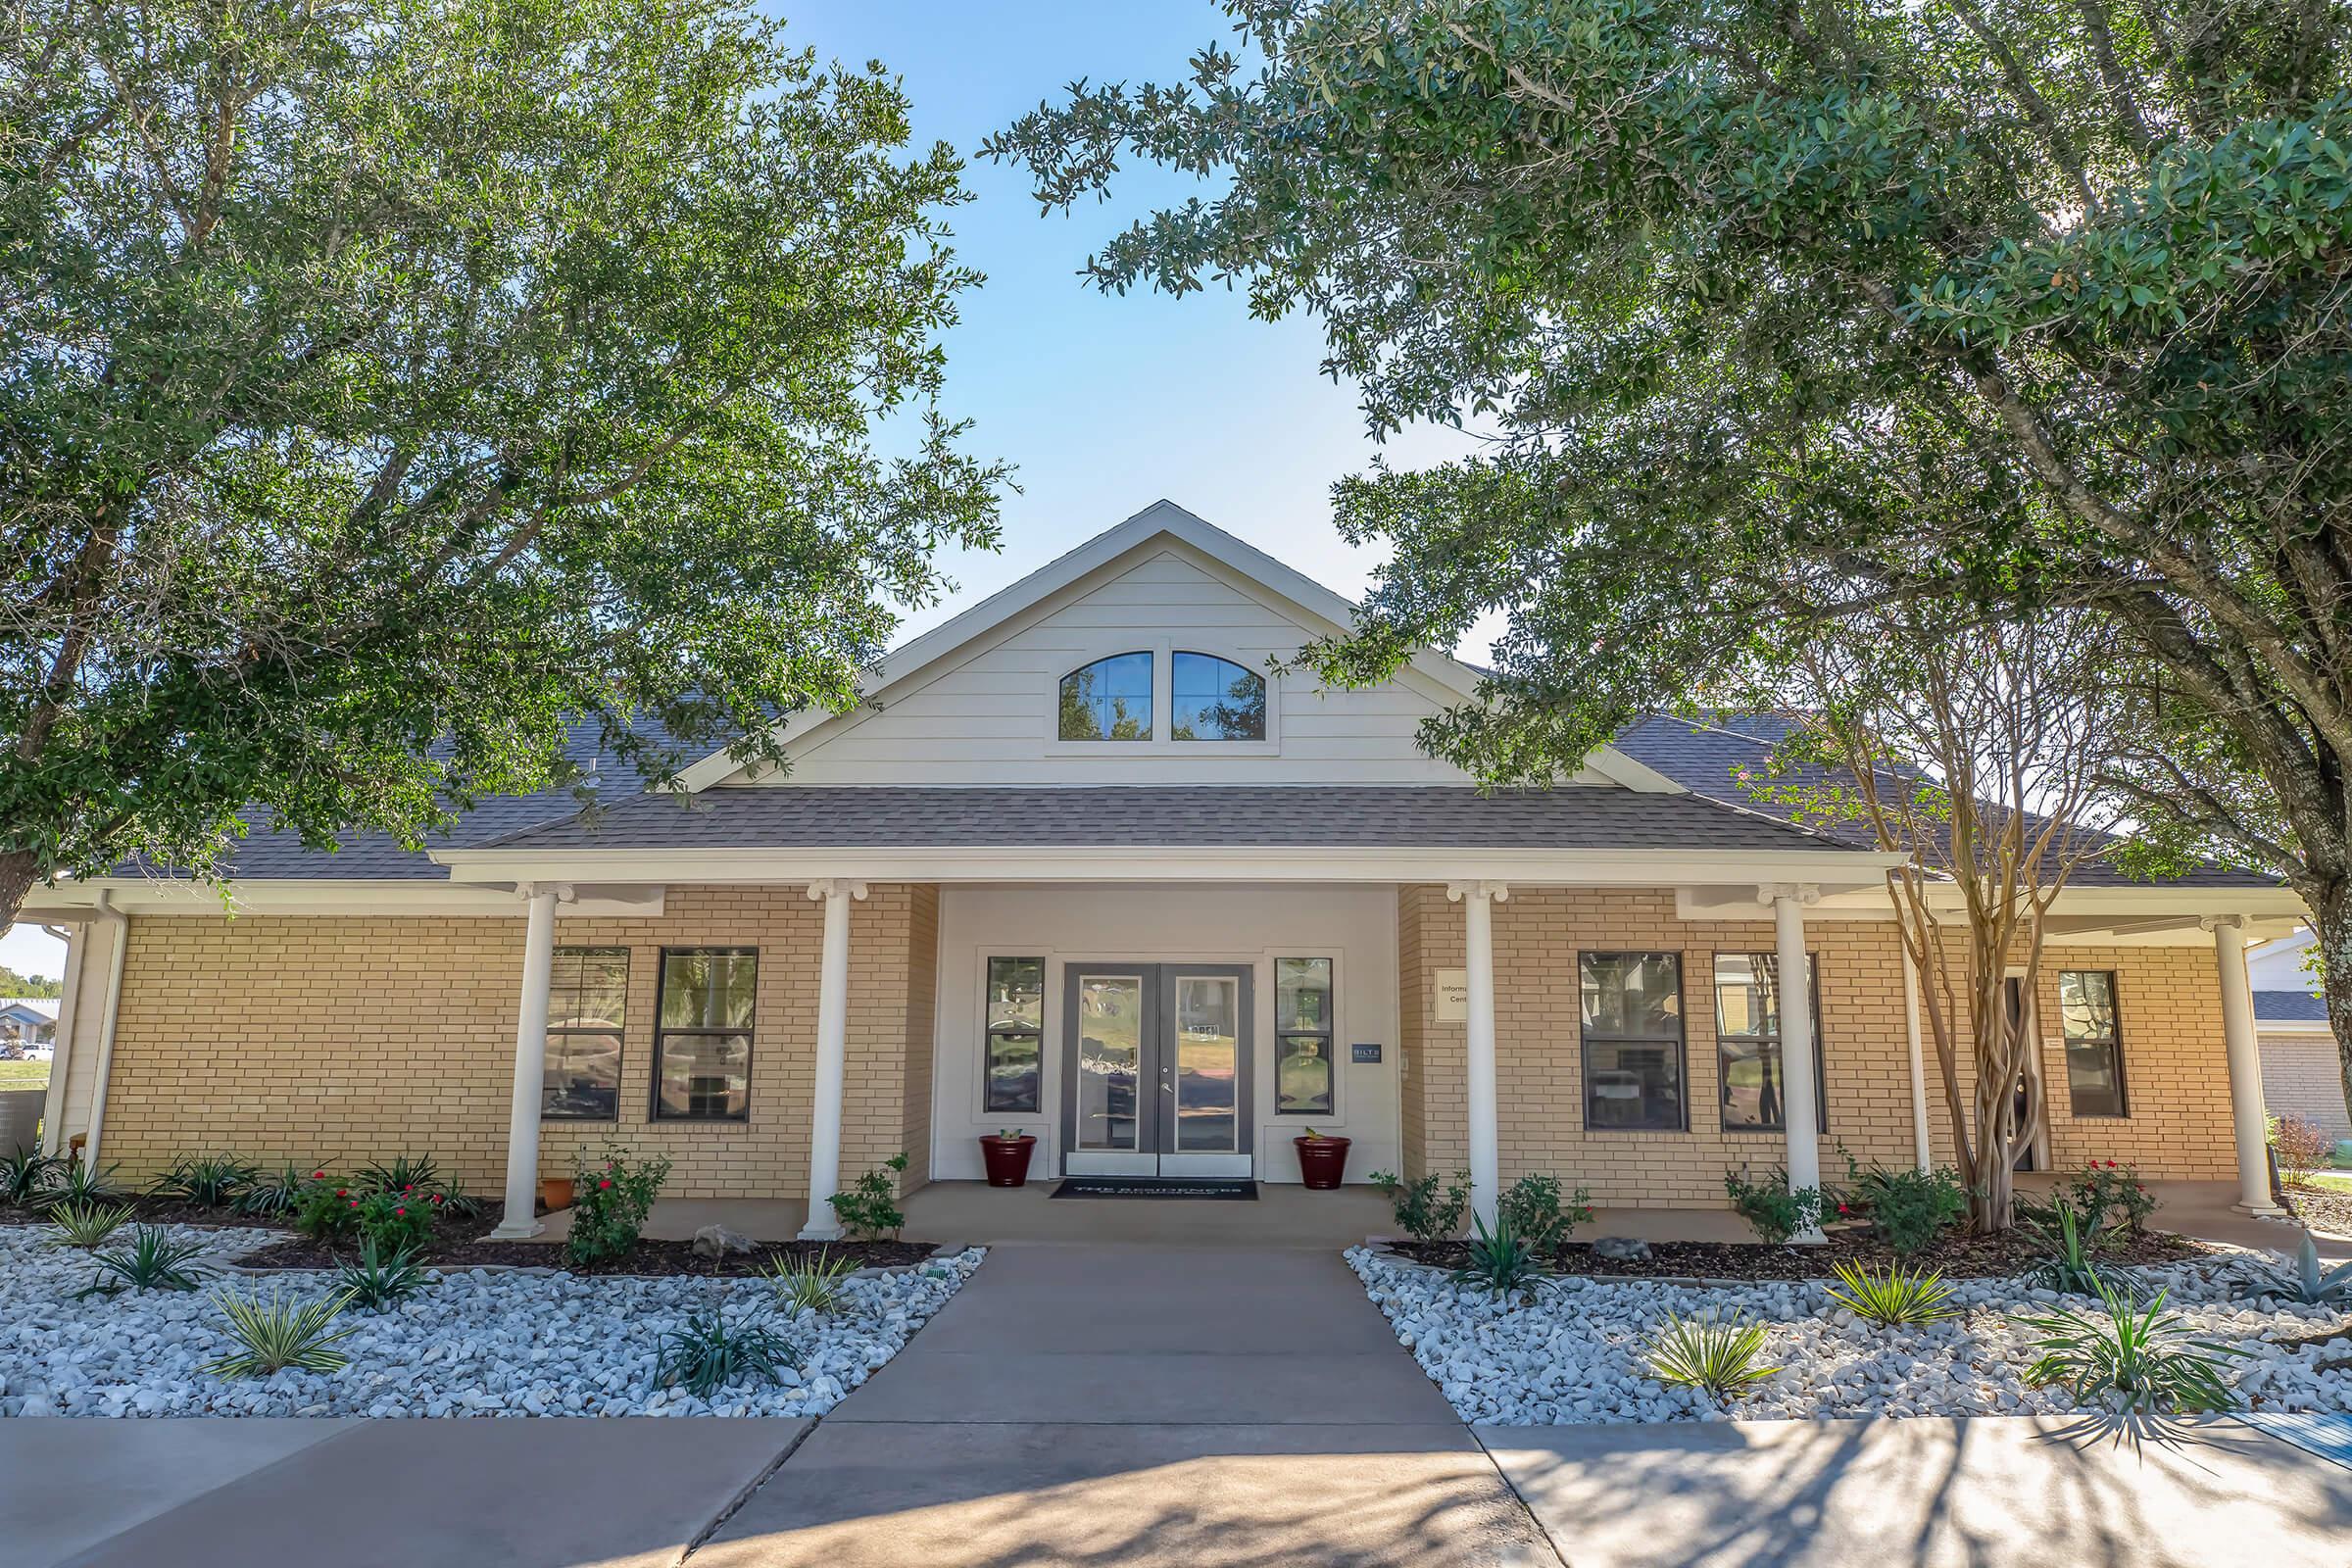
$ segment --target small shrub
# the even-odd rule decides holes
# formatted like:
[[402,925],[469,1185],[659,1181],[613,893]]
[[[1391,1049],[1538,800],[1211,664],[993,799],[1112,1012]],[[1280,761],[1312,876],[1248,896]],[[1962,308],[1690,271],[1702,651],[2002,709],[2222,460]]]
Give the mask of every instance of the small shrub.
[[1430,1245],[1453,1239],[1458,1234],[1469,1198],[1469,1180],[1467,1171],[1457,1171],[1441,1196],[1440,1178],[1435,1172],[1409,1184],[1392,1173],[1373,1172],[1368,1180],[1390,1200],[1396,1226],[1418,1244]]
[[306,1188],[294,1219],[295,1228],[302,1234],[316,1241],[332,1242],[357,1232],[366,1193],[356,1184],[332,1178],[315,1178]]
[[1508,1224],[1540,1253],[1548,1253],[1566,1241],[1577,1227],[1593,1219],[1589,1189],[1581,1186],[1564,1201],[1560,1182],[1556,1177],[1533,1174],[1521,1177],[1497,1201],[1497,1220]]
[[2062,1201],[2072,1206],[2081,1217],[2085,1244],[2095,1250],[2116,1236],[2136,1238],[2144,1233],[2146,1221],[2157,1208],[2157,1201],[2140,1181],[2134,1167],[2112,1160],[2091,1160],[2070,1180]]
[[237,1213],[250,1216],[293,1219],[300,1213],[314,1186],[324,1179],[323,1169],[305,1174],[295,1162],[287,1159],[276,1174],[256,1176],[237,1197],[232,1206]]
[[1825,1199],[1818,1187],[1790,1191],[1786,1169],[1779,1169],[1763,1184],[1749,1181],[1744,1169],[1725,1172],[1724,1186],[1733,1207],[1767,1245],[1786,1245],[1793,1236],[1818,1226]]
[[92,1254],[99,1273],[91,1286],[77,1295],[113,1295],[123,1290],[190,1292],[198,1289],[204,1270],[191,1266],[205,1249],[200,1242],[173,1242],[164,1227],[141,1224],[133,1228],[130,1247]]
[[773,1254],[762,1271],[775,1287],[779,1303],[792,1315],[807,1310],[824,1313],[834,1311],[840,1303],[840,1283],[856,1271],[857,1263],[850,1257],[835,1258],[822,1248],[813,1257],[795,1257],[782,1254]]
[[2290,1185],[2301,1187],[2310,1185],[2310,1174],[2328,1163],[2333,1151],[2333,1141],[2314,1120],[2289,1112],[2272,1119],[2270,1140],[2284,1179]]
[[2278,1298],[2309,1305],[2352,1306],[2352,1261],[2325,1270],[2309,1233],[2302,1234],[2294,1269],[2239,1288],[2242,1296]]
[[2055,1235],[2044,1232],[2045,1238],[2054,1242],[2057,1251],[2029,1274],[2029,1279],[2046,1288],[2069,1294],[2099,1295],[2108,1289],[2105,1278],[2094,1263],[2081,1220],[2073,1206],[2063,1202],[2054,1206]]
[[363,1196],[354,1211],[356,1229],[364,1244],[371,1242],[382,1251],[421,1250],[430,1240],[435,1212],[434,1201],[438,1195],[416,1191],[401,1192],[376,1190]]
[[652,1207],[672,1167],[664,1155],[633,1161],[614,1148],[610,1148],[593,1159],[583,1152],[575,1159],[575,1199],[566,1249],[568,1258],[574,1265],[590,1265],[626,1255],[637,1245]]
[[46,1188],[61,1176],[67,1161],[60,1156],[44,1155],[32,1150],[20,1150],[0,1160],[0,1200],[17,1206],[29,1207],[38,1204]]
[[1536,1245],[1518,1232],[1510,1219],[1498,1214],[1496,1225],[1491,1233],[1482,1219],[1474,1218],[1474,1234],[1468,1243],[1468,1260],[1449,1277],[1454,1285],[1485,1290],[1508,1305],[1533,1297],[1537,1287],[1550,1280],[1541,1265]]
[[192,1206],[211,1208],[227,1206],[260,1174],[252,1164],[228,1155],[181,1155],[150,1189],[155,1196],[172,1199]]
[[707,1398],[727,1384],[747,1378],[769,1383],[781,1381],[783,1370],[797,1362],[800,1353],[790,1343],[757,1320],[733,1327],[725,1320],[723,1304],[707,1316],[695,1314],[686,1326],[666,1336],[657,1369],[659,1387],[679,1387],[695,1396]]
[[1735,1398],[1778,1369],[1758,1364],[1765,1343],[1764,1326],[1736,1316],[1724,1321],[1711,1312],[1697,1317],[1671,1316],[1652,1341],[1645,1359],[1651,1375],[1663,1385],[1700,1389],[1719,1401]]
[[129,1196],[113,1180],[117,1165],[110,1164],[102,1170],[92,1170],[86,1163],[69,1160],[65,1162],[63,1170],[39,1190],[34,1200],[37,1205],[53,1205],[63,1203],[88,1204],[118,1200]]
[[267,1300],[223,1291],[211,1298],[227,1319],[227,1332],[243,1348],[237,1353],[206,1363],[199,1369],[220,1377],[268,1376],[287,1367],[329,1374],[348,1366],[348,1357],[329,1347],[356,1332],[353,1328],[332,1329],[351,1298],[341,1294],[298,1305],[281,1299],[274,1284]]
[[1875,1165],[1859,1174],[1853,1192],[1855,1202],[1866,1211],[1874,1232],[1898,1257],[1910,1257],[1932,1246],[1943,1231],[1961,1221],[1968,1213],[1968,1194],[1951,1167],[1923,1171],[1914,1166],[1887,1168]]
[[380,1312],[417,1294],[428,1283],[428,1277],[416,1259],[416,1249],[407,1246],[385,1254],[375,1237],[363,1237],[357,1261],[343,1263],[336,1281],[344,1297],[353,1304],[370,1312]]
[[838,1219],[854,1238],[878,1241],[885,1233],[895,1240],[905,1223],[905,1214],[896,1206],[896,1174],[907,1169],[908,1155],[903,1152],[886,1160],[882,1167],[862,1173],[848,1190],[834,1194],[828,1200]]
[[48,1208],[46,1217],[61,1233],[54,1244],[85,1250],[94,1249],[132,1217],[133,1205],[125,1202],[113,1205],[89,1203],[59,1203]]
[[2123,1406],[2133,1411],[2172,1413],[2230,1409],[2233,1401],[2220,1375],[2220,1358],[2246,1353],[2231,1347],[2188,1338],[2178,1315],[2164,1310],[2165,1293],[2161,1290],[2144,1309],[2101,1282],[2097,1292],[2103,1311],[2096,1314],[2066,1313],[2018,1319],[2046,1336],[2034,1347],[2043,1353],[2026,1369],[2025,1382],[2035,1387],[2062,1383],[2080,1405],[2121,1393]]
[[1839,1262],[1833,1270],[1844,1288],[1829,1287],[1829,1297],[1866,1320],[1886,1327],[1927,1325],[1954,1316],[1956,1309],[1947,1304],[1952,1290],[1936,1271],[1913,1271],[1897,1266],[1868,1273],[1852,1262]]

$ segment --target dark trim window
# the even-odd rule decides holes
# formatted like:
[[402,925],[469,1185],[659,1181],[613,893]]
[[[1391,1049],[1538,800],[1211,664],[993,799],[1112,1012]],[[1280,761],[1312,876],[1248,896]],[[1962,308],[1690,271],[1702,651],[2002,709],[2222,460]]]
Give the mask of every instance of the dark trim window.
[[629,950],[624,947],[558,947],[553,952],[543,1081],[542,1117],[548,1119],[616,1120],[629,967]]
[[1172,661],[1172,738],[1178,741],[1261,741],[1265,739],[1266,686],[1263,677],[1228,660],[1196,652],[1175,652]]
[[2122,1117],[2128,1115],[2114,971],[2103,970],[2061,970],[2057,979],[2072,1112],[2076,1117]]
[[1042,1107],[1042,1008],[1044,960],[1039,957],[990,957],[987,961],[987,980],[983,1109],[989,1113],[1037,1113]]
[[[1729,1132],[1786,1132],[1781,1040],[1779,959],[1773,953],[1717,953],[1713,958],[1721,1126]],[[1818,961],[1808,954],[1818,1129],[1827,1129],[1826,1079],[1823,1054]]]
[[1152,724],[1153,654],[1147,651],[1121,654],[1095,661],[1065,675],[1059,683],[1058,738],[1063,741],[1151,741]]
[[655,1041],[653,1116],[658,1120],[741,1120],[747,1118],[759,952],[751,948],[663,949]]
[[1333,960],[1327,957],[1276,958],[1276,1113],[1330,1116],[1335,1113],[1337,1069],[1333,1004]]
[[1584,953],[1579,955],[1586,1123],[1589,1130],[1688,1130],[1684,1084],[1686,1050],[1679,953]]

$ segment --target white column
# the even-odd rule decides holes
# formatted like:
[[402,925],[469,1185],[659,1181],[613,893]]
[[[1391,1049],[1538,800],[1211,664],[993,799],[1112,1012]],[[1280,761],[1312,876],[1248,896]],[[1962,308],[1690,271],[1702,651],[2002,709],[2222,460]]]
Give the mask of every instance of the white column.
[[[1770,890],[1776,928],[1780,1043],[1782,1058],[1783,1106],[1788,1180],[1791,1192],[1820,1186],[1819,1134],[1810,975],[1803,921],[1803,906],[1818,897],[1817,889],[1779,884]],[[1818,1243],[1826,1239],[1816,1225],[1793,1236],[1796,1243]]]
[[1501,882],[1480,881],[1449,884],[1447,898],[1462,903],[1465,910],[1466,973],[1467,1133],[1473,1214],[1491,1228],[1495,1223],[1499,1185],[1498,1132],[1492,914],[1493,903],[1508,900],[1508,887]]
[[515,891],[527,901],[524,954],[516,1030],[508,1152],[504,1218],[491,1234],[494,1239],[528,1239],[545,1229],[535,1216],[539,1140],[545,1074],[545,1060],[556,903],[569,891],[553,885],[522,884]]
[[1917,1166],[1923,1173],[1933,1169],[1933,1151],[1930,1131],[1928,1090],[1923,1049],[1922,1008],[1919,991],[1920,978],[1907,941],[1899,941],[1903,977],[1910,1087]]
[[841,1225],[828,1200],[838,1192],[846,1055],[850,907],[852,901],[866,898],[866,884],[847,879],[825,879],[808,884],[808,897],[824,905],[818,998],[814,1094],[811,1116],[808,1220],[800,1235],[803,1240],[829,1240],[841,1235]]
[[2272,1200],[2267,1154],[2267,1120],[2262,1088],[2258,1041],[2241,915],[2210,916],[2203,922],[2214,932],[2240,1186],[2237,1210],[2254,1215],[2278,1215],[2283,1213]]

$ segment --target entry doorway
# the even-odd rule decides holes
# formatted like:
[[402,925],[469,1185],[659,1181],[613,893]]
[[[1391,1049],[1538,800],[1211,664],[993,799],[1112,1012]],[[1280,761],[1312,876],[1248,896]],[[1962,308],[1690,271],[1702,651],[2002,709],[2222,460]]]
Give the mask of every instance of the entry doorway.
[[1072,961],[1064,964],[1061,1122],[1064,1175],[1248,1177],[1252,1174],[1252,971],[1243,966]]

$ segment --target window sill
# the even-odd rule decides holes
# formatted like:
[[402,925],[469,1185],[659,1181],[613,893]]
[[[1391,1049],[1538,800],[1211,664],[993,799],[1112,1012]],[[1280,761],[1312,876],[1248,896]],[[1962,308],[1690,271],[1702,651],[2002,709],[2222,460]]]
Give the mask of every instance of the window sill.
[[1047,742],[1046,754],[1054,757],[1130,758],[1243,757],[1279,755],[1280,745],[1276,740],[1229,742],[1211,741],[1055,741]]

